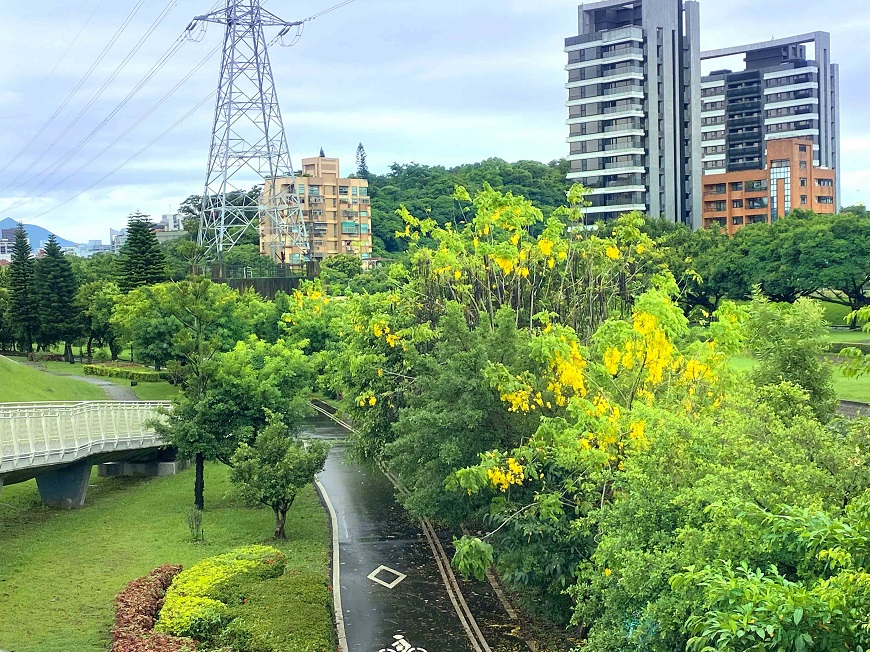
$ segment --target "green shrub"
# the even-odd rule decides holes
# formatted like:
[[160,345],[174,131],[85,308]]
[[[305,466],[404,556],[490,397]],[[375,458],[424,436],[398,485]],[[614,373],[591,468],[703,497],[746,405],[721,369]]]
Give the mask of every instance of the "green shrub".
[[205,559],[179,574],[169,588],[155,631],[202,640],[211,640],[231,621],[229,605],[243,602],[245,597],[239,590],[246,582],[257,581],[282,575],[286,564],[286,557],[276,549],[264,546],[246,546],[221,555]]
[[832,342],[830,346],[829,352],[835,355],[839,354],[840,351],[845,348],[855,348],[864,354],[870,354],[870,343],[856,342]]
[[89,364],[91,365],[83,365],[83,370],[86,375],[120,378],[128,379],[132,381],[143,382],[158,382],[164,380],[169,380],[171,373],[163,371],[159,372],[140,368],[116,367],[117,366]]

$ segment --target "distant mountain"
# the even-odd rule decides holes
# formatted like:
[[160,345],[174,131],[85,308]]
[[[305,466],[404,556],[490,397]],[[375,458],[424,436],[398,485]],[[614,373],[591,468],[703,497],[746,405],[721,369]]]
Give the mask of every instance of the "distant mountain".
[[[30,241],[31,247],[34,251],[38,249],[42,243],[47,242],[52,233],[48,230],[37,225],[24,223],[24,227]],[[17,227],[18,221],[8,217],[0,220],[0,230],[5,229],[13,229]],[[57,236],[56,236],[58,244],[62,247],[73,247],[76,243]]]

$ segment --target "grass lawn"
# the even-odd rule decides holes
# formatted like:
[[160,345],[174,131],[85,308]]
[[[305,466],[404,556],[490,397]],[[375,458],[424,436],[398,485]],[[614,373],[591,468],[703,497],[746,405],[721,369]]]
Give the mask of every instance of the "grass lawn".
[[870,343],[870,332],[861,330],[839,329],[829,329],[829,333],[827,339],[832,342],[863,342]]
[[51,375],[18,363],[11,359],[0,355],[0,402],[55,401],[106,400],[106,394],[101,388],[81,381]]
[[[100,378],[118,385],[131,388],[134,394],[141,400],[170,400],[178,393],[179,389],[165,381],[146,383],[141,382],[132,388],[128,379],[106,377]],[[46,361],[38,363],[53,374],[74,375],[85,376],[82,366],[79,362],[72,364],[65,362]]]
[[[859,378],[845,378],[838,367],[834,364],[833,373],[834,390],[839,399],[866,403],[870,403],[870,375]],[[741,371],[751,371],[759,362],[748,355],[731,357],[730,363],[732,367]]]
[[276,632],[294,632],[280,648],[281,652],[319,652],[334,649],[331,597],[329,590],[329,541],[326,515],[313,488],[309,487],[298,497],[287,518],[288,542],[276,545],[270,537],[274,520],[271,511],[246,509],[227,496],[230,488],[226,466],[206,465],[206,510],[203,522],[206,543],[191,543],[186,516],[193,497],[193,470],[168,478],[130,479],[102,479],[93,474],[85,508],[72,511],[57,511],[40,506],[34,480],[4,488],[0,500],[0,649],[27,652],[104,652],[109,648],[114,596],[130,581],[165,563],[179,563],[187,566],[199,560],[251,542],[277,546],[288,556],[287,571],[265,590],[279,596],[280,612],[264,604],[264,616],[270,619]]

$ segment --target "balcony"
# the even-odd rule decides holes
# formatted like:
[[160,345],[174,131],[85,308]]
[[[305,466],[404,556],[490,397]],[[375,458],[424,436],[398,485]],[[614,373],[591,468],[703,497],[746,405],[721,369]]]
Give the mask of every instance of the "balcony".
[[621,40],[626,40],[631,39],[642,40],[643,36],[643,30],[635,26],[626,26],[626,27],[605,31],[594,32],[589,34],[579,35],[565,39],[565,46],[566,48],[589,43],[601,41],[606,43]]
[[727,124],[729,128],[733,128],[751,126],[760,126],[762,123],[762,119],[760,115],[754,115],[756,116],[733,117],[729,117]]
[[606,60],[623,57],[624,58],[634,56],[644,56],[644,52],[642,48],[632,47],[602,53],[599,59],[602,60]]
[[728,103],[727,107],[729,114],[753,112],[761,111],[761,100],[752,100],[754,101],[730,102]]

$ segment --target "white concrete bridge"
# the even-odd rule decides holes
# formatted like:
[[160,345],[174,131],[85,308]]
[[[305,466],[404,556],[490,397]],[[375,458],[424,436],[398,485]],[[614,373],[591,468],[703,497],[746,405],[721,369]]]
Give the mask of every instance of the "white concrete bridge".
[[159,408],[171,406],[168,402],[89,401],[84,402],[28,403],[0,403],[0,487],[36,478],[43,501],[47,504],[65,507],[76,507],[83,505],[92,464],[101,462],[136,459],[165,445],[149,423],[160,417]]

